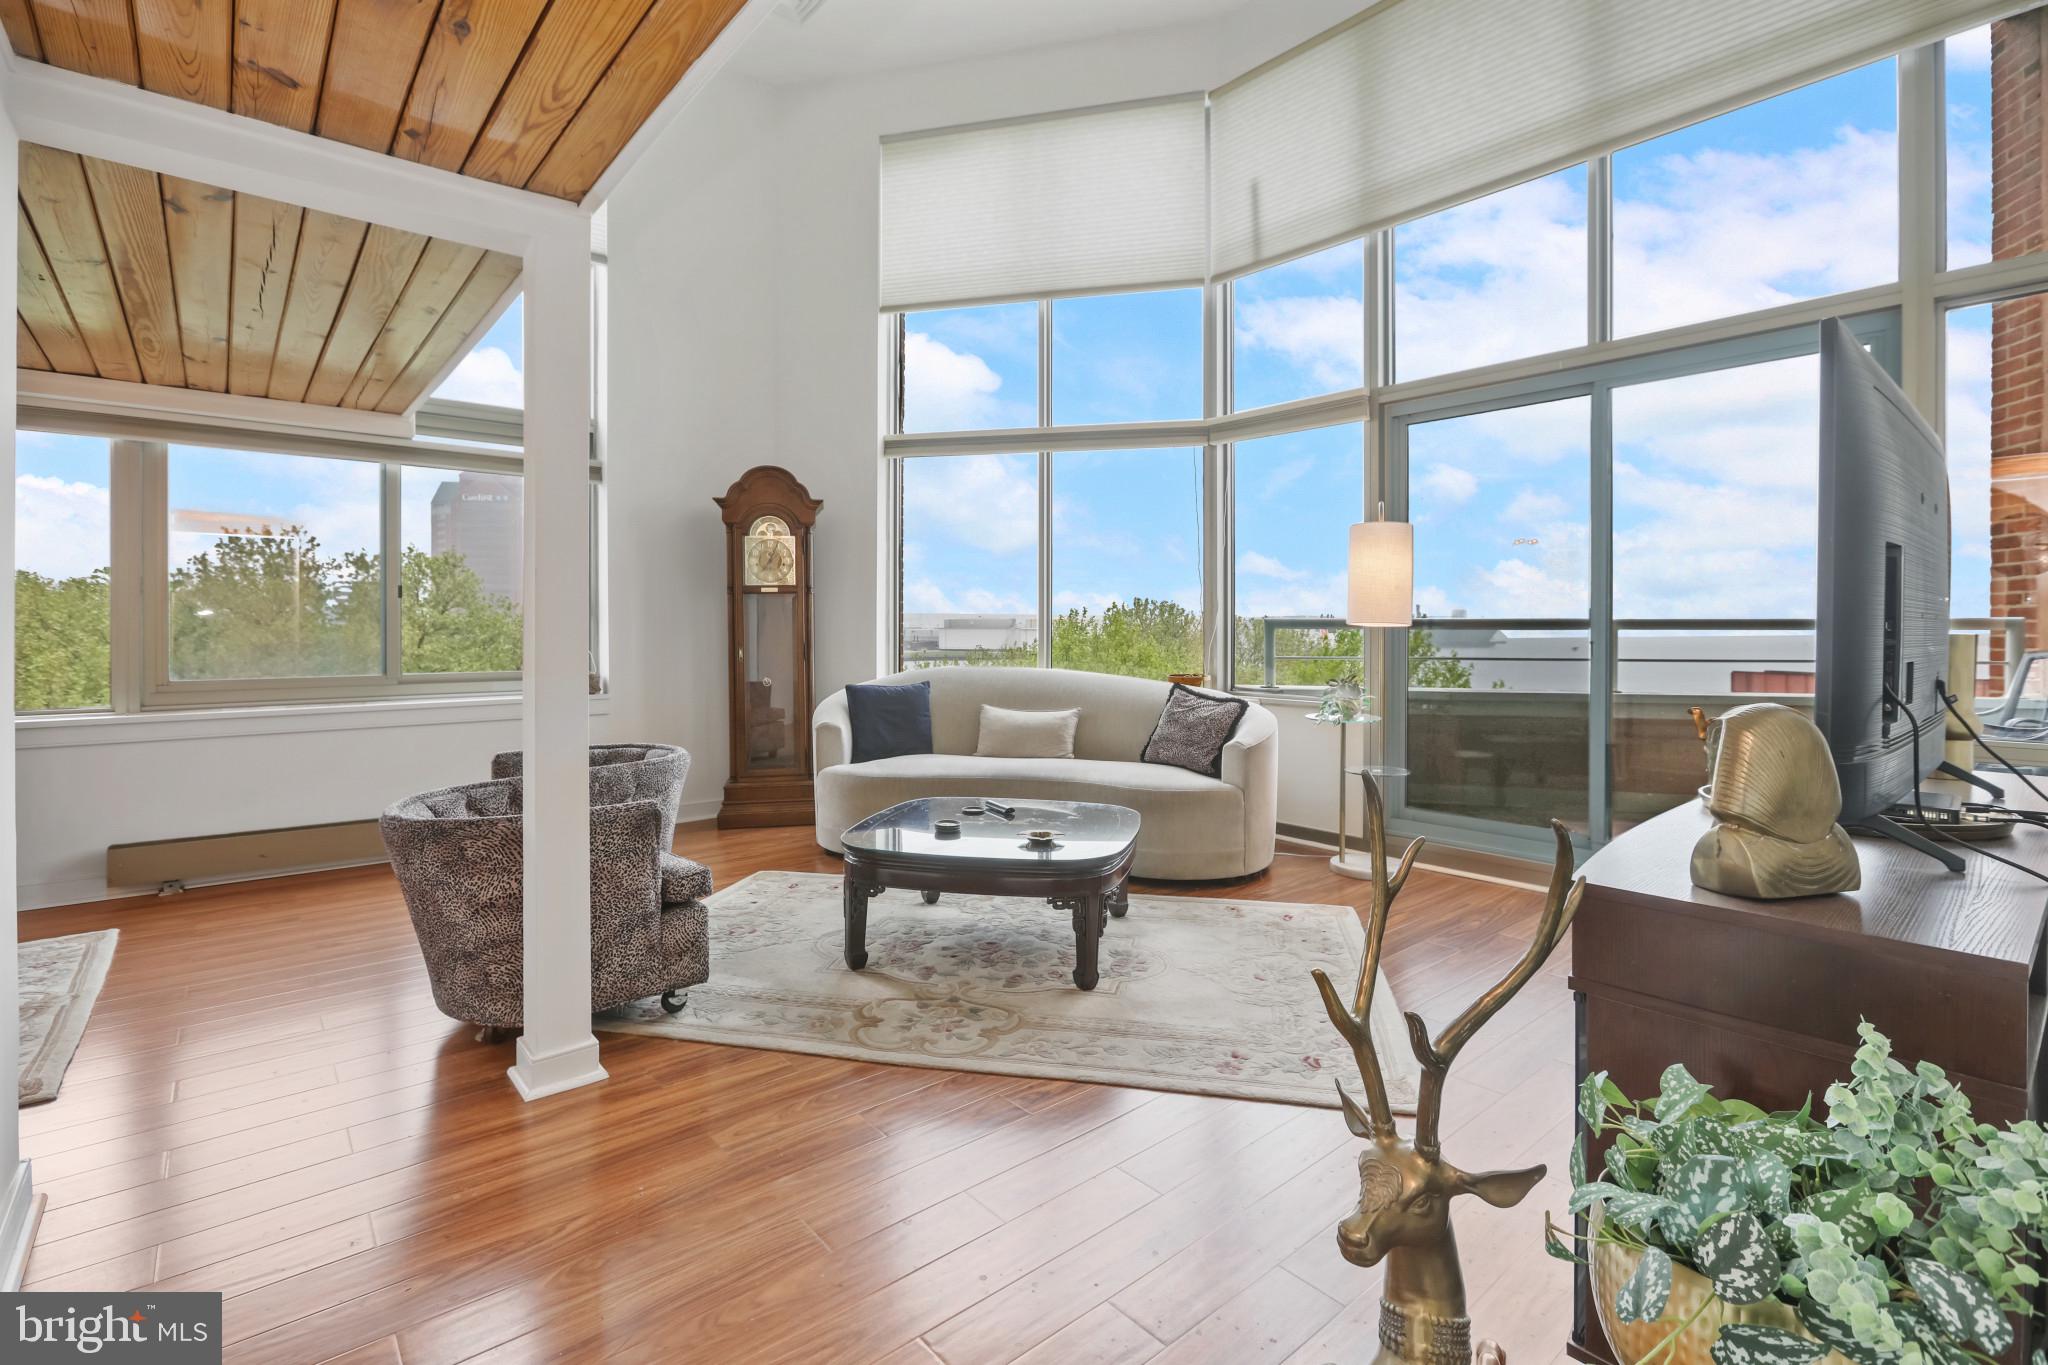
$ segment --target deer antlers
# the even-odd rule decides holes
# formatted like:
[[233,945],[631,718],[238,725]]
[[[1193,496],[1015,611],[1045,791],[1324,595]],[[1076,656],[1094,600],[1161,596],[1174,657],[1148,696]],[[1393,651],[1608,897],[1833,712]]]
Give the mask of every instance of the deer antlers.
[[1404,884],[1425,841],[1418,838],[1409,843],[1392,878],[1388,876],[1384,805],[1378,786],[1369,773],[1362,773],[1367,807],[1366,825],[1372,866],[1372,903],[1368,918],[1364,952],[1351,1006],[1347,1010],[1325,972],[1316,968],[1312,973],[1331,1023],[1350,1045],[1365,1088],[1369,1109],[1362,1115],[1339,1083],[1338,1089],[1349,1125],[1357,1136],[1369,1138],[1395,1134],[1395,1124],[1370,1030],[1371,1003],[1378,978],[1384,932],[1392,901]]
[[[1412,1048],[1422,1070],[1413,1146],[1425,1157],[1438,1155],[1442,1092],[1448,1070],[1465,1043],[1529,981],[1559,943],[1577,912],[1584,890],[1583,879],[1574,880],[1571,839],[1563,823],[1551,821],[1557,852],[1541,916],[1529,947],[1514,967],[1432,1040],[1425,1022],[1414,1012],[1404,1012]],[[1394,1137],[1396,1130],[1370,1028],[1370,1012],[1387,918],[1393,900],[1404,884],[1424,841],[1416,838],[1406,849],[1394,874],[1388,877],[1383,798],[1370,774],[1363,774],[1374,888],[1361,969],[1352,1005],[1348,1010],[1321,969],[1313,974],[1331,1021],[1353,1050],[1366,1091],[1369,1109],[1362,1114],[1338,1084],[1349,1127],[1361,1138]]]

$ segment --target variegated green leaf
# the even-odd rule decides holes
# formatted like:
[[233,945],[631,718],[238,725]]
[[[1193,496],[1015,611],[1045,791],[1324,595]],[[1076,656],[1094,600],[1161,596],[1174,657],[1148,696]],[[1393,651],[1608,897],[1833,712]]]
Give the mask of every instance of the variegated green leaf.
[[1659,1123],[1669,1122],[1683,1117],[1698,1104],[1711,1096],[1710,1087],[1694,1078],[1682,1064],[1674,1063],[1666,1069],[1660,1080],[1660,1093],[1652,1108],[1653,1115]]
[[1578,1089],[1578,1108],[1579,1116],[1586,1128],[1596,1132],[1600,1130],[1608,1099],[1609,1080],[1607,1071],[1600,1071],[1588,1075]]
[[1856,1365],[1896,1365],[1898,1357],[1878,1350],[1860,1341],[1846,1323],[1828,1314],[1824,1308],[1811,1298],[1798,1305],[1797,1311],[1802,1326],[1825,1345],[1841,1354]]
[[1661,1316],[1670,1294],[1672,1283],[1672,1262],[1666,1253],[1654,1246],[1645,1249],[1635,1271],[1617,1294],[1616,1311],[1622,1321],[1652,1321]]
[[1782,1219],[1791,1214],[1791,1191],[1794,1175],[1790,1166],[1779,1156],[1767,1151],[1758,1151],[1742,1159],[1742,1179],[1748,1190],[1750,1206],[1768,1217]]
[[1675,1165],[1666,1164],[1660,1172],[1660,1192],[1685,1212],[1695,1225],[1705,1224],[1710,1218],[1744,1207],[1746,1193],[1739,1162],[1731,1156],[1707,1155],[1695,1157]]
[[1575,1137],[1568,1169],[1569,1182],[1575,1187],[1587,1183],[1587,1163],[1584,1136]]
[[1757,1325],[1728,1325],[1721,1329],[1711,1348],[1711,1357],[1715,1365],[1811,1365],[1828,1351],[1827,1345],[1775,1328]]
[[1858,1252],[1867,1251],[1876,1243],[1878,1232],[1875,1223],[1859,1209],[1860,1202],[1867,1192],[1862,1185],[1849,1188],[1821,1191],[1806,1199],[1801,1210],[1840,1228],[1847,1244]]
[[1779,1257],[1771,1247],[1760,1222],[1750,1213],[1738,1211],[1720,1218],[1700,1234],[1692,1257],[1698,1268],[1711,1279],[1721,1297],[1734,1305],[1758,1303],[1775,1292],[1783,1268]]
[[1906,1259],[1906,1277],[1924,1307],[1948,1334],[1960,1340],[1975,1342],[1990,1354],[1997,1355],[2009,1347],[2013,1336],[2011,1323],[1988,1287],[1974,1278],[1928,1259]]
[[1546,1253],[1552,1257],[1578,1264],[1585,1264],[1584,1260],[1573,1249],[1566,1239],[1574,1235],[1556,1226],[1546,1211],[1544,1229]]
[[1660,1213],[1673,1208],[1671,1201],[1658,1194],[1628,1190],[1601,1181],[1575,1188],[1568,1202],[1569,1212],[1584,1213],[1595,1203],[1603,1204],[1607,1217],[1629,1227],[1644,1228]]

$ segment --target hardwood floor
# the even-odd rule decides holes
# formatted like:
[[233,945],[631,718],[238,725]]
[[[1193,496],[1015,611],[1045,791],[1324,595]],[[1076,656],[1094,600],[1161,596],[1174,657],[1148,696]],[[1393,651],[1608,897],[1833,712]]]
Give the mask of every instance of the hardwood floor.
[[[386,868],[196,890],[182,896],[23,913],[24,940],[114,925],[123,938],[59,1100],[23,1112],[24,1147],[48,1203],[28,1269],[29,1289],[156,1287],[223,1291],[228,1360],[289,1365],[686,1359],[904,1364],[1366,1362],[1375,1352],[1378,1277],[1339,1258],[1332,1229],[1356,1198],[1355,1143],[1334,1111],[1066,1083],[883,1066],[624,1035],[601,1036],[608,1083],[526,1105],[504,1077],[513,1045],[484,1046],[435,1010],[404,908]],[[1542,1253],[1542,1210],[1562,1210],[1571,1118],[1571,1004],[1557,960],[1469,1045],[1450,1076],[1443,1129],[1447,1155],[1470,1170],[1548,1162],[1552,1173],[1513,1211],[1461,1200],[1457,1214],[1473,1320],[1520,1364],[1558,1360],[1569,1320],[1569,1268]],[[1539,897],[1524,891],[1417,871],[1393,912],[1385,968],[1401,1003],[1441,1023],[1497,978],[1524,948]],[[679,843],[728,885],[756,869],[836,869],[804,830],[719,831],[686,829]],[[1254,882],[1205,894],[1355,904],[1365,888],[1296,853]]]

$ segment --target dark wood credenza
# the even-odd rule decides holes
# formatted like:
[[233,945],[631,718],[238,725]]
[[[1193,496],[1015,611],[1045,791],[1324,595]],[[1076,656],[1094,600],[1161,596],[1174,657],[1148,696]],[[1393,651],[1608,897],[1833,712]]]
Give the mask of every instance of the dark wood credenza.
[[[1690,851],[1710,820],[1695,800],[1620,835],[1583,865],[1588,887],[1573,927],[1571,986],[1576,1002],[1576,1079],[1603,1069],[1632,1097],[1654,1093],[1663,1068],[1680,1061],[1721,1095],[1742,1097],[1769,1109],[1797,1108],[1811,1094],[1819,1111],[1826,1084],[1847,1074],[1864,1017],[1890,1038],[1901,1061],[1927,1059],[1945,1068],[1970,1095],[1978,1115],[1994,1123],[2041,1116],[2041,1046],[2048,986],[2042,957],[2048,885],[1988,859],[1968,855],[1961,876],[1888,840],[1857,838],[1863,889],[1850,894],[1777,902],[1748,901],[1695,888],[1689,878]],[[1569,1355],[1582,1362],[1611,1360],[1580,1271]],[[1985,847],[2048,874],[2048,829],[2022,826],[2011,839]],[[2038,809],[2041,803],[2005,774],[2008,805]]]

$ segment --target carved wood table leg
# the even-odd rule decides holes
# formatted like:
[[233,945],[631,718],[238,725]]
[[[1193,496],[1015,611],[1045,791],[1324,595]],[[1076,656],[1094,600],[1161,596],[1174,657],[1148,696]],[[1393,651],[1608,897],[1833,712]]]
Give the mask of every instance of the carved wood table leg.
[[928,905],[937,903],[940,897],[940,892],[936,890],[925,890],[920,893],[924,903]]
[[868,899],[876,889],[849,875],[843,880],[844,959],[849,969],[858,970],[864,968],[868,960],[865,939]]
[[1106,921],[1106,898],[1099,893],[1075,898],[1067,904],[1072,905],[1077,957],[1073,978],[1078,988],[1088,992],[1094,990],[1099,980],[1099,945]]
[[1122,918],[1128,913],[1129,903],[1127,881],[1120,881],[1105,894],[1109,914],[1116,918]]

